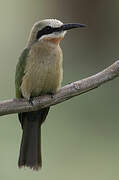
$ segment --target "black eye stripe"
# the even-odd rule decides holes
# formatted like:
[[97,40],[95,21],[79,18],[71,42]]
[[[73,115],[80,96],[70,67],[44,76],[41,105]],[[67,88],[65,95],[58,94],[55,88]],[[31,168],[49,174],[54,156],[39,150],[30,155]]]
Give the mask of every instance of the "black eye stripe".
[[43,30],[38,31],[36,38],[38,39],[42,37],[41,36],[48,34],[52,34],[50,33],[54,32],[52,27],[48,26],[47,26],[42,29]]
[[37,39],[41,38],[41,36],[48,34],[50,34],[54,32],[58,32],[63,30],[62,29],[61,27],[54,28],[49,26],[47,26],[42,29],[43,30],[38,31],[36,38]]

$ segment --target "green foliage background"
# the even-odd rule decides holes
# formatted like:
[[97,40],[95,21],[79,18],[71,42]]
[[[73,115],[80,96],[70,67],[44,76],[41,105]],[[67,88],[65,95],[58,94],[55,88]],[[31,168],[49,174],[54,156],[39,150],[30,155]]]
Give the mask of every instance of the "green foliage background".
[[[71,180],[75,179],[88,180],[119,180],[119,92],[119,78],[111,82],[107,83],[101,87],[88,93],[52,107],[47,119],[42,128],[42,144],[43,166],[42,170],[36,173],[28,169],[23,169],[19,170],[17,167],[17,162],[22,131],[16,115],[0,116],[0,179],[23,180]],[[49,0],[0,0],[0,100],[14,98],[15,94],[14,80],[15,68],[19,56],[26,43],[28,36],[30,30],[35,21],[47,18],[57,18],[64,22],[78,22],[88,24],[88,29],[73,30],[68,33],[61,44],[64,54],[64,78],[63,85],[76,80],[89,76],[98,72],[114,62],[119,56],[119,1],[117,0],[110,1],[106,0],[69,0]]]

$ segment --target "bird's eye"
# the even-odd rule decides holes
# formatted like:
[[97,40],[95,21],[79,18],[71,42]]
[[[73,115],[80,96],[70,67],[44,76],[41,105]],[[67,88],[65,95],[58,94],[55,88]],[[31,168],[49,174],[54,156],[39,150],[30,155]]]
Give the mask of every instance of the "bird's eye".
[[46,26],[47,31],[48,30],[51,30],[51,27],[50,26]]
[[52,27],[48,26],[44,27],[42,30],[38,31],[38,32],[36,36],[36,39],[42,38],[40,37],[47,34],[51,34],[52,33],[54,29]]
[[44,29],[46,33],[51,33],[52,31],[52,27],[48,26],[47,25]]

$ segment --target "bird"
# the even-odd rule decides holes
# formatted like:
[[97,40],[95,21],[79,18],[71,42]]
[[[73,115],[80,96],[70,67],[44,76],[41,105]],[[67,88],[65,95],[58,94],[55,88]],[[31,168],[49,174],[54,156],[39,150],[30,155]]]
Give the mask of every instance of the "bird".
[[[63,39],[68,30],[75,28],[82,28],[87,26],[79,23],[63,23],[59,20],[55,19],[44,19],[46,20],[41,20],[35,23],[32,28],[27,42],[25,47],[20,55],[19,60],[16,66],[15,80],[16,98],[23,98],[27,99],[29,103],[33,105],[32,98],[43,95],[49,95],[53,96],[61,87],[63,76],[63,69],[62,65],[63,59],[63,54],[60,45],[61,40]],[[37,171],[37,170],[41,169],[42,165],[41,148],[41,125],[45,120],[48,113],[50,107],[47,107],[36,111],[28,112],[22,112],[18,113],[18,117],[21,125],[22,131],[22,137],[19,156],[18,163],[19,168],[23,167],[27,167]]]

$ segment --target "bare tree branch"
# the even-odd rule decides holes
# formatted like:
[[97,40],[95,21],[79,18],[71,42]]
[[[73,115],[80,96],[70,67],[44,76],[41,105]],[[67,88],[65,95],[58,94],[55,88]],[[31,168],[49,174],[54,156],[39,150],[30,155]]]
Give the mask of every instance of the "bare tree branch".
[[113,79],[119,76],[119,60],[104,70],[94,75],[89,77],[72,83],[67,85],[62,88],[52,97],[48,95],[37,97],[33,99],[33,105],[32,105],[25,99],[14,99],[3,101],[0,102],[0,116],[10,114],[21,112],[25,112],[38,110],[43,108],[45,107],[52,106],[67,100],[73,97],[89,91],[98,87],[104,83]]

